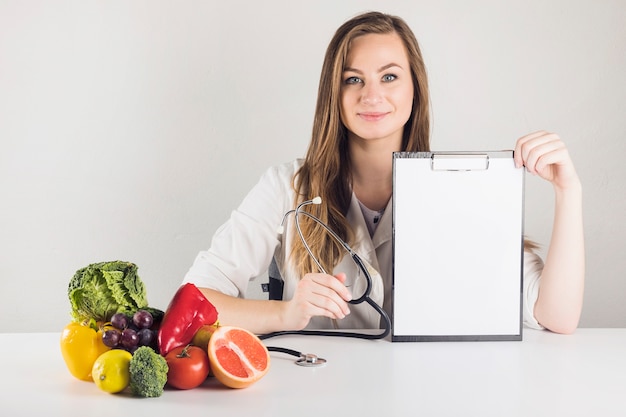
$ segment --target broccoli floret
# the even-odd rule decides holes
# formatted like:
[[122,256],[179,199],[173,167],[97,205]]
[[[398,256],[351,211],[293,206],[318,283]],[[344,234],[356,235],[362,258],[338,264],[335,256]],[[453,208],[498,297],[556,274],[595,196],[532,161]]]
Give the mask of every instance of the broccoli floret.
[[130,363],[130,388],[133,395],[144,397],[160,397],[167,380],[168,366],[164,357],[158,354],[151,348],[147,346],[140,346],[134,353]]

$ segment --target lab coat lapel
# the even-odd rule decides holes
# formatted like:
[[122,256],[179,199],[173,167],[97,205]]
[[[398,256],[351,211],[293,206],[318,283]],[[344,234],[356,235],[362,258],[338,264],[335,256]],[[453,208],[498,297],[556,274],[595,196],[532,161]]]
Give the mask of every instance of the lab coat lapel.
[[354,251],[367,260],[374,268],[378,269],[374,262],[377,264],[375,258],[377,257],[371,255],[375,253],[375,247],[372,239],[369,234],[358,200],[353,192],[350,205],[347,215],[347,219],[352,226],[355,234],[355,239],[353,247]]
[[392,238],[392,215],[393,211],[392,202],[391,198],[388,203],[376,229],[372,239],[373,245],[374,250],[378,249],[381,245],[391,240]]
[[390,241],[392,237],[392,200],[390,200],[372,238],[370,236],[358,200],[353,192],[347,216],[348,220],[353,227],[355,232],[355,243],[353,248],[359,255],[363,257],[378,271],[380,270],[376,254],[376,249],[386,242]]
[[[355,241],[353,246],[353,250],[376,270],[372,275],[372,289],[370,295],[373,301],[382,307],[384,299],[384,287],[382,278],[380,274],[380,269],[376,253],[376,248],[385,241],[390,239],[390,223],[386,226],[383,222],[388,220],[385,218],[391,216],[386,210],[376,231],[372,239],[369,234],[359,203],[353,192],[349,209],[347,215],[347,219],[353,227],[355,235]],[[373,321],[379,319],[377,312],[371,308],[367,310]],[[386,233],[383,227],[389,229],[389,233]],[[365,281],[364,276],[361,281]]]

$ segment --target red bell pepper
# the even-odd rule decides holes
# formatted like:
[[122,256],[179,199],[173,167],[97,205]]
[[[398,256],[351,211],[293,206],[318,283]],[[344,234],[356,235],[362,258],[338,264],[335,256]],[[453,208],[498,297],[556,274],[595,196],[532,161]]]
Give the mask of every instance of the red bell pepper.
[[160,353],[163,356],[176,347],[189,344],[198,330],[205,324],[212,325],[216,323],[218,316],[217,310],[198,288],[193,283],[188,283],[183,285],[178,289],[165,312],[158,333],[158,345]]

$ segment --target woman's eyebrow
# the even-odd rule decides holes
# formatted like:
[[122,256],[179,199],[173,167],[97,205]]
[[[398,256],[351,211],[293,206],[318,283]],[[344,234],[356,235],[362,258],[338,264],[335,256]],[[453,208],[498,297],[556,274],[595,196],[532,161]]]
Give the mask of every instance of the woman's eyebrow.
[[[403,69],[401,65],[392,62],[383,66],[378,69],[378,72],[382,72],[392,67],[397,67],[401,69]],[[360,74],[364,73],[360,70],[355,68],[349,67],[345,67],[343,71],[344,72],[352,72]]]
[[388,69],[392,67],[397,67],[401,69],[403,69],[401,65],[391,62],[393,63],[390,63],[381,67],[378,71],[381,72]]

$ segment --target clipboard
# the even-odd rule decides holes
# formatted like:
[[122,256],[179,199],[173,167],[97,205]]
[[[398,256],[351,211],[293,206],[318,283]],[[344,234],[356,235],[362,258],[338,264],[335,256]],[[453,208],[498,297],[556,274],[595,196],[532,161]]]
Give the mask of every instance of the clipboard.
[[490,151],[486,152],[399,152],[393,153],[393,236],[392,341],[473,341],[522,340],[523,242],[524,169],[515,167],[512,151]]

